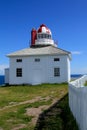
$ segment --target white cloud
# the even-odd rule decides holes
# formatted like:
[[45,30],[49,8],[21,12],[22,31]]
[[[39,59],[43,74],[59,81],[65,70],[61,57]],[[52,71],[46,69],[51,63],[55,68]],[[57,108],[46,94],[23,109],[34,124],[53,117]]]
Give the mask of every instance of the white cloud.
[[80,51],[72,51],[71,53],[74,55],[79,55],[83,53]]
[[0,66],[0,75],[4,75],[4,72],[5,68],[8,68],[8,65],[4,64],[3,64],[1,65]]

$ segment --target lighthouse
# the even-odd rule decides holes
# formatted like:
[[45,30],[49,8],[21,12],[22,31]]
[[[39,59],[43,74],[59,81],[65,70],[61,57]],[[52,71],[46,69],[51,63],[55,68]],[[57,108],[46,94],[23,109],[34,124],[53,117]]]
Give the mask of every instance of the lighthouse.
[[12,85],[17,84],[17,85],[24,84],[33,84],[31,85],[46,83],[58,83],[69,82],[70,80],[70,67],[71,53],[63,49],[58,48],[52,38],[52,33],[50,29],[44,24],[41,24],[39,28],[37,29],[33,28],[31,31],[31,42],[30,47],[8,54],[7,57],[9,57],[9,68],[5,70],[5,83],[8,84]]
[[52,35],[51,31],[45,24],[41,24],[39,28],[38,30],[37,28],[37,30],[33,28],[31,32],[31,47],[37,47],[44,46],[42,47],[47,46],[51,45],[56,47],[56,43],[55,45],[53,38],[52,40]]

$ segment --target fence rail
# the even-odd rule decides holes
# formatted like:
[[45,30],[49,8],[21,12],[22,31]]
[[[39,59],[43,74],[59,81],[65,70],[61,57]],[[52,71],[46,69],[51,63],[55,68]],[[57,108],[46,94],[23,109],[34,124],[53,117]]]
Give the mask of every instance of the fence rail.
[[87,80],[87,75],[85,75],[80,78],[76,80],[69,83],[69,105],[72,112],[78,124],[79,128],[79,130],[87,130],[87,87],[84,87],[84,84]]

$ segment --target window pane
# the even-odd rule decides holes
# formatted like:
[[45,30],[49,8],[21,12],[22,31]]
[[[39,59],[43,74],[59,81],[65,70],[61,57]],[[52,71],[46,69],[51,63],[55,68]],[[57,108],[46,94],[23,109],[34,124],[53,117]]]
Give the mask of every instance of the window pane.
[[56,76],[60,76],[60,68],[54,68],[54,74],[55,78]]
[[22,62],[22,59],[16,59],[16,62]]
[[40,62],[40,60],[41,59],[37,58],[36,57],[35,62]]
[[43,34],[43,38],[45,38],[45,34]]
[[18,77],[22,77],[22,68],[17,68],[16,71],[16,76]]
[[54,61],[60,61],[60,59],[58,58],[54,58]]

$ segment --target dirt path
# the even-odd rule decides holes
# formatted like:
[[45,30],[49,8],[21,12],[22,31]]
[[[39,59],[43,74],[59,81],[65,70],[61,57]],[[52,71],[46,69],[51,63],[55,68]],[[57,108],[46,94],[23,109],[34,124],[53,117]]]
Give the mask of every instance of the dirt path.
[[[34,119],[33,117],[31,123],[34,125],[35,125],[38,119],[40,114],[45,110],[46,110],[51,106],[56,103],[57,99],[54,99],[51,104],[52,105],[43,105],[37,108],[27,108],[26,110],[26,114],[30,116],[34,116]],[[49,97],[46,97],[46,100],[49,100]]]
[[41,100],[41,97],[36,97],[36,98],[22,102],[18,103],[11,102],[8,104],[14,104],[12,105],[6,106],[2,108],[0,108],[0,112],[1,110],[5,110],[5,109],[17,106],[29,103],[33,103],[37,101]]
[[[39,116],[43,111],[48,109],[48,108],[54,104],[55,104],[55,102],[59,99],[53,99],[51,104],[49,105],[42,105],[37,108],[31,107],[33,108],[28,108],[26,109],[26,113],[25,114],[29,116],[33,116],[33,117],[30,123],[31,124],[35,126],[39,117]],[[53,98],[49,96],[43,98],[40,96],[37,97],[33,99],[18,103],[10,102],[9,104],[11,105],[7,106],[6,106],[0,109],[0,111],[5,110],[9,108],[21,105],[25,104],[32,103],[39,101],[47,101]],[[12,130],[18,130],[22,128],[26,128],[26,125],[24,124],[19,124],[19,125],[13,128]],[[2,128],[1,130],[3,130]]]

